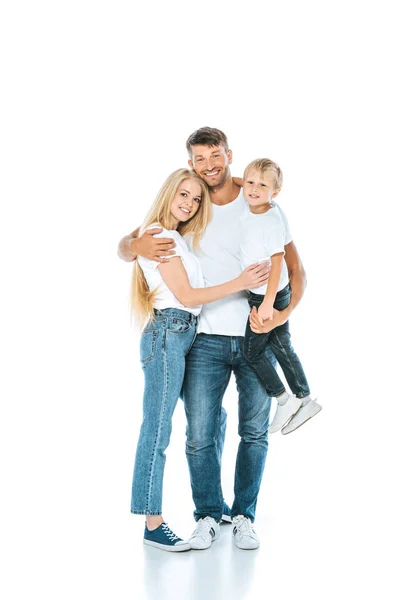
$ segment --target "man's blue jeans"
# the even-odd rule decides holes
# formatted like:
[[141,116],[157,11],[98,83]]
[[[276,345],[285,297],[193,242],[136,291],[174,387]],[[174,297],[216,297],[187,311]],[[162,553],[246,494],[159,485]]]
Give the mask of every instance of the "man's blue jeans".
[[244,515],[254,521],[257,499],[262,478],[268,447],[268,427],[271,401],[254,371],[243,357],[243,337],[199,334],[196,339],[186,359],[186,369],[183,387],[183,395],[187,420],[187,435],[186,452],[190,473],[196,520],[209,516],[219,520],[222,514],[223,498],[221,487],[221,455],[223,442],[224,424],[220,421],[225,418],[225,412],[221,412],[222,400],[230,379],[231,373],[235,375],[239,398],[239,426],[238,431],[241,438],[237,454],[234,491],[235,496],[231,511],[233,516]]
[[185,370],[185,359],[195,338],[198,318],[183,310],[168,308],[160,311],[156,310],[154,319],[143,332],[140,345],[140,354],[145,380],[143,403],[143,419],[136,454],[132,489],[131,512],[136,514],[157,515],[162,514],[162,493],[165,462],[165,451],[169,443],[172,426],[172,416],[181,391]]

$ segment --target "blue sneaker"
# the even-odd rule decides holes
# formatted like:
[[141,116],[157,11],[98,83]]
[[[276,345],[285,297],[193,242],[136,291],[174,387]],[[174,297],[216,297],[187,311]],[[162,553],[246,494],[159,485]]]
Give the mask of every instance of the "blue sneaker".
[[165,551],[177,552],[190,550],[190,545],[174,534],[170,529],[166,523],[162,523],[159,527],[151,531],[147,529],[147,525],[145,525],[144,538],[144,544],[150,545]]
[[229,506],[224,501],[223,512],[221,519],[221,523],[222,522],[232,523],[231,512],[231,510]]

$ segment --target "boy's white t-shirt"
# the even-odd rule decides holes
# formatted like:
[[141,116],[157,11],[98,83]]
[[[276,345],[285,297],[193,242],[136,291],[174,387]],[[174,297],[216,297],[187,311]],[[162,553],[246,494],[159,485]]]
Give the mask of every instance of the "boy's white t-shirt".
[[[290,237],[287,221],[279,207],[274,203],[266,213],[260,214],[251,213],[248,203],[243,213],[241,219],[240,246],[240,252],[241,268],[243,269],[255,263],[270,262],[270,257],[275,254],[285,252],[284,247]],[[282,290],[289,282],[288,269],[285,261],[283,259],[278,291]],[[268,284],[250,290],[254,293],[257,294],[265,295]]]
[[[158,289],[154,305],[155,308],[160,310],[166,308],[177,308],[191,313],[197,316],[201,310],[201,305],[193,307],[187,307],[181,304],[164,282],[158,268],[160,263],[156,261],[151,261],[138,255],[138,260],[139,264],[142,269],[150,290],[151,291]],[[162,232],[153,237],[172,238],[176,244],[174,250],[177,256],[179,256],[187,273],[190,284],[192,288],[200,288],[204,287],[204,281],[200,264],[195,255],[190,252],[184,239],[176,230],[167,230],[163,228]],[[146,229],[161,226],[153,224]],[[177,257],[172,260],[178,260]]]
[[[195,253],[201,266],[206,287],[220,284],[231,280],[240,275],[241,271],[240,256],[240,240],[241,218],[247,206],[242,189],[238,197],[230,203],[222,206],[212,204],[212,218],[200,243],[200,250]],[[238,336],[244,336],[249,310],[247,299],[248,295],[245,290],[203,306],[200,316],[198,332],[217,335]],[[288,228],[285,245],[292,241]],[[186,239],[190,248],[190,240]]]

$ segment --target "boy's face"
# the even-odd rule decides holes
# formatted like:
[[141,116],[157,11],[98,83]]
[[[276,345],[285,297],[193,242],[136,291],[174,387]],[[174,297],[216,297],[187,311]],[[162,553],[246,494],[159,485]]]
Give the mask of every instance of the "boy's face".
[[243,181],[243,189],[244,195],[251,208],[257,211],[262,212],[268,208],[271,201],[280,192],[276,188],[276,183],[274,171],[267,171],[263,173],[255,169],[251,169],[247,174]]
[[210,188],[214,188],[223,185],[230,173],[229,166],[232,161],[232,150],[227,151],[223,145],[215,146],[195,145],[191,147],[192,159],[188,161],[189,166],[205,181]]

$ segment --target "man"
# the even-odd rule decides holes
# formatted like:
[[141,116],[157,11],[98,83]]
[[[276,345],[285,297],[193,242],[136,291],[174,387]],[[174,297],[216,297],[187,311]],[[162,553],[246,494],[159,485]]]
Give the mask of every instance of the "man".
[[[234,490],[235,496],[231,511],[235,543],[241,549],[256,549],[259,545],[259,539],[253,528],[256,506],[268,448],[268,426],[271,401],[256,375],[243,356],[243,338],[248,315],[247,293],[238,293],[203,307],[201,314],[197,338],[187,358],[183,395],[188,426],[186,451],[190,474],[197,526],[189,541],[192,549],[206,549],[219,537],[219,524],[224,506],[221,484],[221,457],[226,412],[222,408],[222,400],[233,371],[239,394],[239,434],[241,438],[237,454]],[[213,217],[201,241],[201,248],[197,255],[201,265],[206,286],[221,284],[240,274],[239,250],[239,220],[246,204],[239,184],[233,181],[230,171],[232,156],[225,133],[217,129],[205,127],[194,132],[187,140],[188,164],[208,184],[213,205]],[[289,232],[285,245],[285,258],[289,273],[292,295],[290,305],[282,312],[274,311],[274,319],[261,327],[253,311],[250,325],[255,332],[264,333],[285,322],[302,297],[306,283],[304,270]],[[173,253],[171,240],[154,238],[148,232],[137,238],[137,231],[121,239],[118,255],[124,260],[131,261],[138,255],[157,261],[167,260]]]

